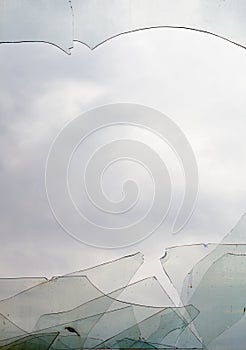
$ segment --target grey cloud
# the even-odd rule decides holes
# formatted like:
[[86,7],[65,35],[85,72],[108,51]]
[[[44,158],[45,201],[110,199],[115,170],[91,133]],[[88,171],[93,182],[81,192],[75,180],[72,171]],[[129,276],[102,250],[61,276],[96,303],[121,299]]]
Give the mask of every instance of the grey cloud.
[[[159,258],[166,245],[214,240],[215,234],[218,241],[233,226],[246,208],[244,179],[245,175],[244,117],[245,73],[245,52],[218,39],[194,33],[169,30],[155,30],[120,37],[91,52],[88,48],[76,44],[72,56],[63,55],[54,48],[40,44],[27,44],[12,46],[0,46],[1,74],[0,88],[1,112],[1,228],[1,274],[54,274],[79,269],[81,265],[88,265],[142,249],[150,261],[152,257]],[[127,250],[113,251],[96,250],[78,243],[66,235],[57,224],[51,214],[46,198],[44,182],[44,169],[47,153],[53,139],[64,125],[81,112],[100,105],[115,102],[135,102],[157,108],[178,123],[188,138],[196,154],[200,170],[200,194],[197,211],[183,233],[172,237],[169,230],[170,218],[149,240]]]

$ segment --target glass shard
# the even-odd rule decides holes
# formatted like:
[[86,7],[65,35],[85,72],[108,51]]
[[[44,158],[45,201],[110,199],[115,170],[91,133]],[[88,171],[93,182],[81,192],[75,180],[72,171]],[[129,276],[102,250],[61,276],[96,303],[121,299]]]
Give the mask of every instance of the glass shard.
[[34,287],[34,286],[47,281],[47,279],[46,278],[42,278],[36,277],[32,278],[26,277],[28,278],[0,278],[0,300],[2,300],[8,298],[17,294],[29,288]]
[[[208,344],[222,333],[227,330],[240,319],[245,316],[245,304],[246,282],[244,278],[246,271],[246,256],[244,255],[225,254],[212,264],[203,276],[200,282],[193,293],[189,298],[189,300],[200,312],[194,323],[196,329],[206,345]],[[183,292],[184,298],[188,297],[186,287]]]
[[214,35],[245,48],[246,44],[246,32],[244,24],[246,5],[243,1],[228,1],[215,0],[211,1],[199,0],[193,0],[184,4],[179,1],[167,0],[142,0],[140,7],[137,0],[120,0],[116,1],[108,0],[87,0],[83,1],[77,0],[56,0],[33,2],[26,0],[1,0],[0,5],[0,43],[25,42],[46,42],[54,45],[69,53],[69,49],[73,47],[73,41],[78,41],[93,49],[111,38],[116,37],[122,34],[152,28],[173,28],[191,30]]
[[[81,318],[81,314],[84,317],[88,317],[105,312],[111,311],[129,306],[133,306],[133,310],[137,321],[143,318],[143,314],[146,317],[150,315],[158,309],[155,305],[151,305],[150,300],[152,294],[153,302],[155,302],[155,297],[159,296],[159,302],[162,302],[162,306],[174,306],[172,302],[163,289],[160,290],[160,286],[158,282],[155,278],[147,278],[112,292],[107,295],[101,294],[101,296],[76,307],[74,309],[63,312],[45,314],[41,315],[35,327],[35,330],[48,329],[46,328],[61,324],[72,322],[73,320]],[[149,301],[149,303],[144,303],[144,301]]]
[[71,11],[71,7],[68,1],[62,0],[56,0],[48,1],[42,0],[35,2],[24,0],[2,0],[0,3],[0,43],[33,42],[45,42],[56,46],[68,53],[73,46],[73,27]]
[[[102,343],[97,346],[99,348],[115,348],[118,342],[124,339],[129,339],[136,342],[140,340],[152,343],[157,343],[163,347],[168,345],[164,343],[165,341],[165,337],[171,332],[176,329],[184,328],[188,325],[185,320],[182,319],[176,309],[177,308],[164,308],[153,315],[134,325],[116,335]],[[191,306],[189,307],[195,311],[195,317],[197,316],[196,309]],[[172,346],[175,347],[175,343],[168,346]]]
[[[144,262],[143,256],[140,252],[132,255],[125,256],[116,260],[110,261],[94,267],[74,272],[66,275],[67,276],[85,276],[99,289],[104,293],[108,293],[112,291],[120,288],[126,286],[139,268]],[[118,275],[121,270],[121,279]]]
[[0,347],[4,342],[4,340],[21,336],[26,335],[26,332],[22,329],[20,328],[12,322],[6,317],[0,314]]
[[[155,277],[147,278],[128,285],[129,281],[143,262],[143,257],[139,253],[88,269],[43,281],[37,285],[32,286],[10,297],[0,301],[0,347],[4,349],[71,349],[117,347],[123,348],[131,344],[131,348],[174,348],[183,331],[197,318],[199,312],[192,304],[184,307],[175,307],[170,299]],[[90,281],[89,276],[103,288],[110,291],[107,295]],[[25,285],[25,278],[23,284],[19,283],[22,289]],[[117,273],[121,271],[121,280]],[[112,287],[120,287],[121,287],[112,291]],[[151,305],[152,300],[156,305]]]
[[166,249],[165,255],[161,258],[161,262],[162,266],[170,281],[176,289],[180,296],[185,278],[197,262],[210,253],[214,249],[216,248],[217,244],[195,244],[193,245],[188,245],[172,247]]
[[[216,243],[198,244],[179,246],[167,248],[165,254],[161,259],[162,266],[169,279],[180,295],[183,289],[182,298],[183,296],[182,302],[184,303],[188,302],[190,296],[196,288],[205,273],[214,262],[227,253],[236,254],[242,254],[246,253],[246,215],[244,215],[235,226],[223,239],[220,244]],[[188,293],[186,297],[184,296]]]
[[[36,323],[41,315],[51,313],[68,311],[91,300],[100,297],[103,293],[82,274],[90,274],[91,270],[98,272],[99,276],[98,281],[101,280],[108,284],[108,288],[127,285],[142,263],[144,259],[140,253],[120,259],[102,265],[95,268],[85,270],[81,275],[70,275],[55,278],[28,289],[14,296],[0,302],[0,313],[21,328],[28,332],[32,331]],[[115,271],[119,271],[119,268],[122,273],[122,280],[113,278]]]
[[[244,300],[246,289],[244,278],[246,270],[246,216],[244,215],[234,229],[224,238],[220,244],[197,244],[189,246],[175,247],[168,249],[166,254],[161,260],[164,270],[180,295],[181,303],[185,305],[189,303],[199,310],[199,315],[192,323],[195,330],[201,339],[205,346],[211,349],[224,348],[226,342],[232,344],[232,340],[235,347],[240,349],[242,343],[242,339],[239,335],[244,323],[244,317],[246,308]],[[182,334],[178,341],[182,341],[179,345],[183,343]],[[184,272],[180,273],[182,265]]]
[[244,14],[246,9],[246,4],[241,1],[236,2],[215,0],[211,1],[198,0],[183,4],[179,1],[167,0],[142,0],[140,8],[137,0],[121,0],[116,2],[109,0],[85,1],[73,0],[74,20],[74,40],[84,43],[92,49],[106,41],[121,34],[144,29],[161,27],[189,29],[212,34],[242,46],[246,46],[246,32],[243,23]]
[[2,350],[32,350],[37,349],[42,350],[46,350],[50,349],[53,343],[57,337],[59,333],[49,333],[47,334],[36,334],[28,335],[19,339],[12,339],[9,343],[2,346],[1,347]]

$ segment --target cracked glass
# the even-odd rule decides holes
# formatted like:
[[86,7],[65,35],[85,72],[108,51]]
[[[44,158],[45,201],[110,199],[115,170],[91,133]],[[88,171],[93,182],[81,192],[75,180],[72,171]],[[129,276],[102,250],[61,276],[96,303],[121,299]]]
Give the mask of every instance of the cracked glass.
[[0,7],[0,229],[0,348],[8,350],[115,348],[245,350],[246,234],[245,140],[246,44],[245,14],[246,6],[244,0],[192,0],[185,4],[175,0],[141,0],[110,0],[0,0]]

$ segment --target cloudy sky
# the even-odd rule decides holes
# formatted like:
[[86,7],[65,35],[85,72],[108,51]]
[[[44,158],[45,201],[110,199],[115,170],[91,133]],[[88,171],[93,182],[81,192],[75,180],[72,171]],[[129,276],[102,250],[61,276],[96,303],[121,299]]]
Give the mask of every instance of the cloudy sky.
[[[219,242],[237,222],[246,210],[245,182],[246,170],[245,124],[246,58],[245,50],[215,37],[195,32],[173,29],[154,29],[117,37],[92,51],[80,43],[76,43],[70,56],[53,46],[40,43],[6,44],[0,46],[0,148],[1,204],[0,217],[1,253],[0,276],[44,275],[49,276],[63,274],[138,251],[144,252],[146,259],[146,267],[141,274],[152,274],[167,246],[203,242]],[[49,207],[45,187],[45,166],[48,152],[54,139],[63,127],[77,116],[95,107],[118,102],[136,103],[157,109],[169,117],[180,127],[192,146],[199,168],[199,189],[196,207],[191,219],[181,232],[175,235],[171,234],[171,225],[180,202],[180,189],[184,183],[170,150],[153,136],[143,133],[139,136],[138,130],[128,131],[128,137],[142,139],[145,144],[157,149],[161,158],[169,164],[174,183],[174,197],[167,220],[146,240],[130,247],[110,250],[91,247],[72,239],[56,222]],[[110,140],[116,131],[110,129],[106,135],[95,135],[91,143],[81,145],[81,154],[86,155],[94,146],[98,147],[98,140]],[[110,185],[114,189],[115,176],[109,174],[105,181],[106,190],[110,192]],[[89,240],[90,232],[83,232],[85,240]]]

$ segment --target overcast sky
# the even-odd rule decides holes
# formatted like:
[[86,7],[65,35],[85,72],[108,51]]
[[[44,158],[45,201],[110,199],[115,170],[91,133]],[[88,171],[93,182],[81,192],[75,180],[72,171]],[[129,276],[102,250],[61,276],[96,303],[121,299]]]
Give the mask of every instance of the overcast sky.
[[[155,265],[167,246],[199,242],[218,242],[237,222],[246,209],[245,183],[246,171],[245,123],[246,59],[245,50],[215,37],[194,32],[171,29],[155,29],[115,38],[92,51],[77,42],[70,56],[49,44],[12,44],[0,45],[0,162],[1,190],[0,215],[1,255],[0,276],[43,275],[49,276],[66,273],[141,250],[145,255],[147,264],[146,273]],[[123,249],[109,250],[90,247],[76,241],[63,231],[54,218],[48,204],[45,188],[45,164],[48,152],[53,140],[64,125],[82,113],[98,106],[119,102],[126,102],[142,104],[159,110],[180,126],[190,143],[196,156],[199,172],[199,190],[196,208],[190,221],[180,233],[172,236],[170,226],[180,201],[178,190],[168,218],[158,230],[142,243]],[[145,143],[158,148],[161,157],[170,159],[170,165],[175,164],[165,152],[151,136],[141,135]],[[182,176],[177,176],[179,183],[176,188],[182,186]],[[106,186],[113,180],[109,177]],[[134,131],[128,134],[134,138]],[[85,232],[85,238],[91,232]],[[88,152],[85,144],[84,153]]]

